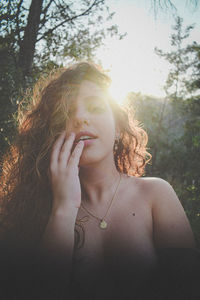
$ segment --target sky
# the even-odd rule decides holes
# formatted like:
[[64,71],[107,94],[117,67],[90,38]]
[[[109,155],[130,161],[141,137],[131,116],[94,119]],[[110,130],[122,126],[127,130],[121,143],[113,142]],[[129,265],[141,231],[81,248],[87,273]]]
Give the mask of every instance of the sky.
[[[165,95],[163,88],[170,67],[169,63],[155,54],[154,48],[157,47],[165,51],[170,51],[170,34],[173,32],[171,27],[174,23],[172,11],[158,10],[156,17],[151,6],[152,0],[107,0],[107,4],[111,10],[116,12],[112,20],[113,23],[117,24],[120,32],[127,32],[126,37],[121,40],[114,38],[107,38],[103,46],[98,49],[96,56],[101,62],[103,67],[110,70],[109,74],[112,79],[112,84],[111,91],[118,101],[122,101],[123,97],[129,92],[141,92],[142,94],[151,95],[158,97],[164,97]],[[176,5],[178,15],[183,18],[183,26],[195,24],[195,28],[192,31],[187,43],[195,41],[200,43],[200,2],[196,8],[187,1],[176,0],[172,2]]]

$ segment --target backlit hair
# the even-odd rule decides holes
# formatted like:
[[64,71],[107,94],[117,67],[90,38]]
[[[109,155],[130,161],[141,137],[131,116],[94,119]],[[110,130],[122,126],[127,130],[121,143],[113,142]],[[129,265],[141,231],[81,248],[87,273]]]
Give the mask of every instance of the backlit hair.
[[[138,177],[144,174],[145,166],[150,160],[151,156],[146,149],[148,139],[147,134],[139,125],[138,121],[134,119],[133,115],[128,107],[121,106],[110,96],[108,91],[111,81],[108,75],[98,66],[94,64],[86,62],[80,62],[69,67],[60,69],[53,72],[46,78],[41,78],[34,88],[33,92],[27,93],[24,98],[20,103],[17,114],[17,132],[14,141],[5,154],[2,163],[2,174],[0,179],[1,219],[0,217],[1,232],[2,236],[10,238],[18,243],[23,243],[33,246],[39,243],[43,234],[51,213],[53,197],[48,175],[51,151],[54,143],[60,134],[66,127],[67,121],[69,117],[67,104],[66,100],[77,93],[80,83],[84,80],[90,80],[98,85],[107,93],[109,102],[114,115],[115,121],[119,126],[121,134],[117,151],[113,149],[115,164],[118,171],[129,175]],[[77,221],[75,230],[76,234],[75,245],[76,249],[80,243],[79,227],[83,229],[81,222]]]

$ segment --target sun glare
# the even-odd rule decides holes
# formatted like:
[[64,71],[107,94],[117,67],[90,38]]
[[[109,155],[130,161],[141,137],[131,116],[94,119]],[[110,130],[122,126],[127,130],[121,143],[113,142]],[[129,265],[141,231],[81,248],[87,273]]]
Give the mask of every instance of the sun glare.
[[[138,8],[131,4],[121,5],[118,14],[116,21],[120,26],[122,32],[127,32],[127,36],[121,40],[108,38],[107,40],[106,47],[102,48],[97,51],[97,56],[102,63],[104,69],[109,70],[109,74],[113,82],[111,89],[113,97],[120,103],[122,103],[124,97],[128,92],[132,92],[158,96],[165,96],[165,93],[162,87],[164,86],[169,68],[169,64],[156,55],[154,51],[155,45],[156,47],[169,50],[169,42],[167,37],[170,32],[165,26],[161,24],[161,31],[157,24],[146,12],[146,10],[142,8]],[[121,16],[127,16],[125,21]]]
[[126,71],[126,76],[123,74],[125,74],[123,68],[120,69],[120,68],[119,64],[117,70],[116,70],[113,68],[110,69],[110,74],[109,74],[112,80],[112,82],[110,88],[110,93],[111,95],[114,99],[116,101],[121,105],[123,105],[123,103],[128,93],[133,90],[133,82],[131,76],[127,76],[127,72]]
[[117,82],[115,82],[113,81],[110,87],[110,93],[111,95],[114,99],[116,101],[121,105],[122,105],[127,93],[128,93],[128,90],[124,89],[123,85],[121,83],[121,85]]

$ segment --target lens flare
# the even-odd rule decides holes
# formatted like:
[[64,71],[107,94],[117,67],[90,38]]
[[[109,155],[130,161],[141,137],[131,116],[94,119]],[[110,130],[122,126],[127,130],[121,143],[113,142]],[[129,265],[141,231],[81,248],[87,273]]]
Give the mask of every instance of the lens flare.
[[124,89],[123,85],[120,85],[118,82],[114,81],[113,81],[111,85],[109,90],[111,95],[114,99],[114,100],[118,102],[118,104],[122,105],[128,92],[128,90]]

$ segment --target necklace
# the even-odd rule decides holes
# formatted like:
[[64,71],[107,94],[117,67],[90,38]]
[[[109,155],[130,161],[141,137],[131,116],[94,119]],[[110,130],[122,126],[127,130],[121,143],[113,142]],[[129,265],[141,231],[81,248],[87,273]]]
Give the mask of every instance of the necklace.
[[99,220],[100,220],[99,227],[102,229],[106,229],[107,227],[107,222],[105,221],[105,217],[106,217],[109,210],[112,204],[114,199],[120,183],[121,179],[121,175],[120,173],[120,178],[115,191],[110,203],[110,204],[107,210],[105,215],[101,218],[100,218],[96,216],[90,212],[84,207],[82,203],[81,202],[81,207],[88,213],[95,218]]

